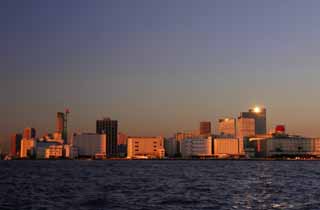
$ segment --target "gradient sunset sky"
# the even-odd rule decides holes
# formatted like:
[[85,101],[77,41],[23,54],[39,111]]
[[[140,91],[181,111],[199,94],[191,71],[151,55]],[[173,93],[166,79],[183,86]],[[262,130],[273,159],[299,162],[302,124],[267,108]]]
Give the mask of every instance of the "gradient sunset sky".
[[268,111],[268,127],[278,124],[285,124],[291,133],[320,137],[320,1],[271,0],[265,1],[250,0],[246,1],[230,0],[109,0],[105,1],[57,0],[53,1],[37,0],[22,1],[2,0],[0,4],[0,91],[1,99],[0,142],[7,142],[11,133],[20,132],[27,126],[36,127],[39,135],[55,131],[55,116],[57,111],[63,111],[66,107],[71,110],[69,131],[95,131],[95,120],[106,116],[119,120],[119,130],[132,135],[163,135],[168,136],[179,130],[195,130],[200,120],[211,120],[215,125],[219,117],[236,117],[240,111],[245,111],[256,104],[265,106]]

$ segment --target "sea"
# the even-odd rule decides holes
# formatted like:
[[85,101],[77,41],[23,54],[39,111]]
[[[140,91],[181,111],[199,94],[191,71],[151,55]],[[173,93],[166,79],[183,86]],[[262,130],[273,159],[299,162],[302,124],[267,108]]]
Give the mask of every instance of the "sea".
[[255,210],[274,209],[320,209],[320,161],[274,161],[200,160],[132,160],[124,161],[110,160],[104,161],[82,160],[43,160],[33,161],[26,160],[18,161],[0,161],[0,210],[49,210],[53,209],[64,210],[135,210],[186,210],[251,209]]

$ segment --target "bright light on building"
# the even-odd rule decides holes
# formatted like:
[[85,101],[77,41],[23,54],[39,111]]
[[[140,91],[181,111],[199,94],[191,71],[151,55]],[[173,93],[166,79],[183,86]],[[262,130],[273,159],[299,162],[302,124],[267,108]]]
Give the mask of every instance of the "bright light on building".
[[253,111],[256,113],[260,113],[261,112],[261,108],[257,106],[255,107],[254,107]]

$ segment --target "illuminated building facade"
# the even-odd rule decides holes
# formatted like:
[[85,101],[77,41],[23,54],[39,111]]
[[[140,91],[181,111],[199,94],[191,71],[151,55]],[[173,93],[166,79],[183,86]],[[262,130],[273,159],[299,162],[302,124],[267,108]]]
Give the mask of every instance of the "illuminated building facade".
[[162,158],[165,156],[164,141],[163,137],[130,137],[128,138],[127,151],[127,157],[130,158]]
[[200,135],[208,136],[211,135],[211,122],[209,121],[202,121],[204,122],[200,122],[200,127],[199,132],[200,130]]
[[27,127],[29,128],[25,128],[23,134],[23,139],[31,139],[36,138],[36,132],[35,128],[33,128]]
[[244,148],[243,139],[235,138],[215,138],[214,141],[213,145],[214,150],[213,152],[215,156],[240,156],[244,155]]
[[255,119],[251,118],[249,118],[239,117],[237,120],[237,136],[238,138],[249,137],[255,136],[256,133],[254,132],[256,131],[255,126]]
[[227,136],[234,137],[236,136],[236,120],[233,118],[222,118],[224,119],[219,119],[218,124],[218,134],[223,136]]
[[240,113],[240,118],[251,118],[255,120],[255,134],[258,135],[265,135],[267,132],[266,112],[266,109],[264,108],[257,107],[253,108],[248,110],[250,111]]

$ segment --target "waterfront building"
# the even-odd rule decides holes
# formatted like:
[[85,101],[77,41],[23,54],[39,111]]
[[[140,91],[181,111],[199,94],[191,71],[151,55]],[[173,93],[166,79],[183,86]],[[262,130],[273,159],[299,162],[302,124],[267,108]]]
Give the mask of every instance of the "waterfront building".
[[127,152],[127,157],[130,158],[162,158],[165,156],[164,141],[163,137],[128,137]]
[[176,139],[177,138],[172,137],[170,138],[165,138],[164,143],[164,145],[166,156],[170,157],[174,157],[178,155],[179,151],[178,153],[178,143]]
[[61,133],[65,132],[64,131],[65,125],[65,114],[62,112],[57,112],[56,121],[56,132]]
[[232,118],[222,118],[224,119],[219,119],[218,124],[218,135],[224,136],[235,137],[236,137],[236,119]]
[[274,136],[259,138],[251,138],[250,141],[251,146],[255,149],[255,153],[257,157],[292,157],[307,156],[305,157],[312,156],[320,156],[320,139],[297,136],[272,135]]
[[24,129],[23,135],[23,139],[32,139],[36,138],[36,132],[35,128],[32,128],[28,127]]
[[10,155],[14,157],[17,156],[19,157],[21,146],[22,134],[14,134],[11,136],[10,151]]
[[214,150],[213,152],[215,156],[220,157],[238,156],[242,156],[245,155],[244,150],[244,146],[243,139],[235,138],[215,138],[214,141],[213,146]]
[[177,142],[177,151],[178,155],[181,154],[181,144],[182,140],[186,139],[187,138],[199,138],[199,134],[195,132],[179,132],[175,134],[175,138]]
[[42,159],[46,158],[46,149],[53,145],[57,145],[59,143],[55,142],[51,141],[52,142],[48,141],[37,141],[36,148],[35,147],[36,154],[36,158],[38,159]]
[[72,145],[66,144],[68,145],[64,145],[64,157],[70,159],[74,159],[78,157],[78,148]]
[[181,153],[182,157],[186,158],[191,157],[198,157],[211,156],[212,154],[212,136],[205,138],[197,137],[199,138],[187,138],[182,140],[181,143]]
[[265,135],[267,132],[266,114],[266,108],[254,107],[256,108],[249,109],[249,111],[248,112],[244,112],[240,113],[240,118],[251,118],[255,120],[255,134],[260,135]]
[[251,118],[249,118],[239,117],[237,120],[237,137],[243,139],[245,137],[252,137],[256,135],[255,130],[255,119]]
[[105,134],[107,143],[106,144],[106,153],[107,157],[114,157],[118,155],[117,151],[117,147],[118,127],[118,121],[116,120],[112,120],[109,118],[104,118],[104,119],[96,121],[96,133],[99,134]]
[[94,157],[98,154],[101,155],[106,156],[106,135],[104,134],[84,133],[80,134],[75,134],[74,133],[72,142],[74,146],[78,148],[79,156],[88,157]]
[[21,140],[20,157],[22,158],[35,157],[36,153],[35,149],[36,149],[37,142],[36,139],[32,138],[33,139],[25,139],[25,138]]
[[200,135],[206,136],[210,136],[211,134],[211,122],[209,121],[202,121],[204,122],[200,122],[200,127],[199,132],[200,130]]
[[121,157],[125,157],[127,152],[127,135],[123,133],[119,132],[118,134],[117,141],[117,147],[118,155]]
[[45,157],[46,159],[53,158],[60,158],[64,157],[64,146],[62,145],[53,145],[49,146],[49,147],[45,149]]

